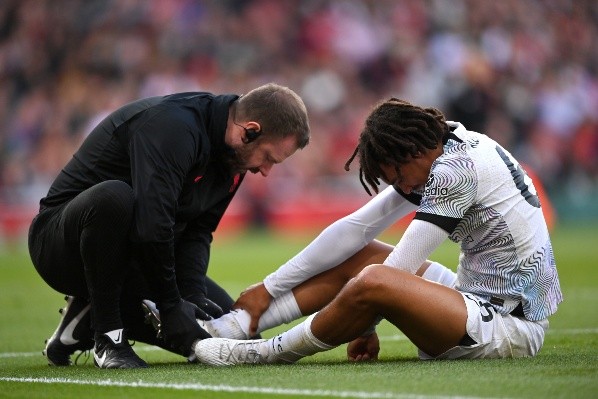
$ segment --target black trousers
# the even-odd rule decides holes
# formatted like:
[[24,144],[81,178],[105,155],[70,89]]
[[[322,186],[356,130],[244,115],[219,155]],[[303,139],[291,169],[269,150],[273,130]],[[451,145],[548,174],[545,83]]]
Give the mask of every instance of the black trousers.
[[[91,303],[92,328],[99,333],[124,327],[137,332],[132,338],[146,343],[155,333],[144,324],[140,300],[153,298],[141,271],[130,253],[131,244],[127,236],[133,219],[134,200],[132,188],[122,181],[110,180],[98,184],[81,193],[71,201],[58,207],[44,209],[34,218],[29,231],[29,250],[32,261],[38,273],[50,287],[63,294],[88,298]],[[233,299],[211,279],[207,279],[207,296],[222,307],[225,312],[230,311]]]

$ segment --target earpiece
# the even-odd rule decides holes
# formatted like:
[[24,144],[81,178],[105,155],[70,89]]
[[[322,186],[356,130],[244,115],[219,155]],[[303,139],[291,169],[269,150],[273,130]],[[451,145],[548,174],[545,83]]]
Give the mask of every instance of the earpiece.
[[246,137],[242,138],[242,142],[246,144],[254,141],[262,134],[261,130],[249,129],[235,122],[236,112],[236,108],[235,106],[233,113],[234,111],[233,119],[233,123],[238,126],[243,128],[245,132],[245,136]]
[[246,144],[254,141],[261,135],[261,131],[258,131],[254,129],[250,129],[244,128],[246,135],[246,136],[243,140],[244,144],[245,142]]

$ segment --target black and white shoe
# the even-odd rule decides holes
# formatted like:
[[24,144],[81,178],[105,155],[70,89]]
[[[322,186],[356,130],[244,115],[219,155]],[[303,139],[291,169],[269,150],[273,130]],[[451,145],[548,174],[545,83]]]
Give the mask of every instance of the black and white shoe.
[[70,357],[77,351],[87,351],[92,349],[94,345],[93,334],[90,324],[90,304],[86,299],[77,297],[66,296],[67,305],[59,310],[62,316],[58,326],[53,335],[45,341],[46,346],[42,353],[48,360],[49,366],[68,366],[72,364]]
[[148,366],[146,362],[137,356],[124,336],[122,328],[121,329],[96,336],[94,350],[94,364],[99,368],[114,368],[118,369],[135,368],[147,368]]

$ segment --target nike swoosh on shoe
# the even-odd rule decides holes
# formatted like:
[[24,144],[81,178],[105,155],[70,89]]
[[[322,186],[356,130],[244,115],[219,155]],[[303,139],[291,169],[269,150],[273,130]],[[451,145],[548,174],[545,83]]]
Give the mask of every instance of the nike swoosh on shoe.
[[123,330],[121,329],[117,330],[105,333],[105,335],[111,339],[114,344],[120,344],[122,341],[122,334]]
[[85,306],[68,324],[62,332],[59,338],[60,342],[65,345],[72,345],[80,342],[72,336],[76,327],[85,314],[90,309],[90,305]]
[[98,367],[102,369],[107,356],[107,352],[105,349],[101,357],[98,356],[97,353],[94,352],[94,358]]

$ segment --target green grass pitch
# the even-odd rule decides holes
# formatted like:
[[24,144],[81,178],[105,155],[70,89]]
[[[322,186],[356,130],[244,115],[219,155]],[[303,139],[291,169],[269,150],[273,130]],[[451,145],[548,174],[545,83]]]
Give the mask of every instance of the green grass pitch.
[[[390,324],[383,322],[378,330],[381,340],[381,360],[375,363],[351,364],[345,361],[345,346],[305,359],[292,366],[247,366],[228,368],[216,368],[186,363],[184,358],[138,343],[134,348],[152,367],[144,370],[97,370],[91,358],[85,364],[64,368],[49,368],[41,354],[44,339],[51,335],[59,319],[58,308],[64,306],[63,296],[48,288],[35,272],[24,249],[0,253],[0,398],[207,398],[457,398],[598,398],[598,227],[560,226],[553,233],[553,243],[565,299],[556,315],[550,319],[551,326],[540,354],[534,359],[450,361],[418,361],[414,346]],[[235,296],[248,285],[258,281],[304,246],[315,233],[292,236],[254,232],[241,236],[216,238],[210,269],[210,274]],[[457,253],[456,244],[446,243],[432,257],[448,266],[455,266]],[[384,235],[388,242],[396,242],[400,233],[393,232]],[[288,326],[265,332],[268,338]]]

